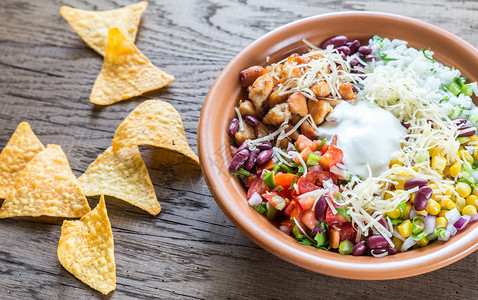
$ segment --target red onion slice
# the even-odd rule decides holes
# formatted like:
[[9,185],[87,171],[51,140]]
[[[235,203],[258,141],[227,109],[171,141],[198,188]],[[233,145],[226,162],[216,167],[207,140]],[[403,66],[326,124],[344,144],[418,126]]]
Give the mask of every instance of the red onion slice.
[[466,215],[463,215],[455,222],[454,226],[457,230],[461,230],[465,228],[468,224],[470,220],[470,216]]

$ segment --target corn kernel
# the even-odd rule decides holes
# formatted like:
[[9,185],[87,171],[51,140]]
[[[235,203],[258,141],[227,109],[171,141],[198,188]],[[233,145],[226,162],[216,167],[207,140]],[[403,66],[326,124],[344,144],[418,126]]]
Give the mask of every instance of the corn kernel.
[[398,164],[394,164],[390,167],[392,168],[396,168],[404,166],[399,164]]
[[439,156],[441,156],[444,151],[445,151],[444,146],[439,145],[439,146],[434,147],[432,152],[430,156],[434,157]]
[[474,148],[473,154],[473,158],[476,160],[478,160],[478,148],[476,148],[475,150]]
[[386,213],[391,219],[396,219],[400,218],[401,214],[401,209],[398,207],[395,208],[395,209]]
[[395,247],[395,249],[400,250],[402,246],[403,242],[403,241],[398,238],[394,236],[392,239],[392,241]]
[[427,244],[428,246],[429,240],[425,237],[423,238],[417,242],[418,245],[422,247],[426,246]]
[[425,208],[425,210],[417,211],[416,210],[417,215],[426,216],[428,215],[428,212],[426,210]]
[[391,161],[390,164],[390,165],[394,166],[392,165],[395,165],[403,166],[403,163],[399,160],[397,156],[394,156]]
[[462,169],[462,165],[460,163],[456,162],[450,167],[450,175],[454,178],[456,178],[459,173],[461,173]]
[[473,163],[474,159],[473,159],[472,155],[465,150],[461,150],[461,152],[460,150],[458,154],[457,152],[457,156],[463,160],[467,161],[471,163]]
[[466,215],[473,216],[477,214],[477,209],[472,205],[467,205],[463,208],[462,213],[464,215]]
[[410,203],[407,203],[404,210],[403,215],[403,217],[401,218],[405,219],[409,219],[409,217],[412,207]]
[[401,223],[401,224],[397,226],[397,228],[400,234],[401,235],[406,238],[412,235],[412,225],[410,221],[411,220],[406,220]]
[[440,155],[437,155],[432,158],[431,166],[433,170],[435,170],[440,173],[443,173],[443,171],[446,165],[447,165],[447,161],[446,158]]
[[461,213],[464,207],[466,206],[466,202],[464,198],[457,196],[455,199],[456,207],[460,213]]
[[455,189],[460,196],[465,198],[469,196],[470,195],[472,191],[471,187],[467,184],[463,182],[458,182],[455,187]]
[[415,195],[416,194],[410,194],[409,197],[411,203],[414,203]]
[[444,209],[442,209],[439,214],[438,216],[441,217],[445,218],[446,215],[445,215],[448,210]]
[[436,201],[432,199],[429,199],[428,203],[426,207],[426,211],[432,215],[436,215],[440,212],[441,208],[441,205]]
[[470,139],[469,143],[470,142],[475,142],[473,143],[478,142],[478,137],[476,136],[471,136],[469,137]]
[[387,192],[385,192],[384,199],[387,200],[393,197],[393,195],[391,193]]
[[466,204],[467,205],[471,205],[478,209],[478,196],[474,195],[471,195],[467,197],[465,202]]
[[454,190],[453,186],[449,185],[450,184],[446,184],[443,186],[445,190],[445,195],[450,196],[452,196],[454,194]]
[[438,229],[442,228],[446,228],[448,222],[446,218],[444,217],[439,217],[437,218],[436,219],[436,228]]
[[450,199],[445,199],[443,203],[443,207],[447,210],[451,210],[455,208],[456,208],[456,206],[455,202],[454,202]]

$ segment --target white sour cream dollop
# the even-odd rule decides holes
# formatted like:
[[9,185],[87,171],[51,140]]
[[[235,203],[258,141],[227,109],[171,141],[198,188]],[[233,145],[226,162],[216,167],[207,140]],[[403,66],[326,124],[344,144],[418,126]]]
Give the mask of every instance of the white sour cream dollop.
[[372,176],[376,177],[388,169],[389,164],[395,153],[401,150],[401,144],[400,140],[405,136],[406,130],[396,118],[390,112],[370,103],[362,101],[352,104],[346,101],[340,101],[328,117],[324,123],[320,125],[317,131],[319,137],[326,138],[329,143],[336,134],[337,136],[337,146],[342,149],[344,154],[343,161],[349,173],[358,175],[365,177],[369,177],[368,165],[372,172]]

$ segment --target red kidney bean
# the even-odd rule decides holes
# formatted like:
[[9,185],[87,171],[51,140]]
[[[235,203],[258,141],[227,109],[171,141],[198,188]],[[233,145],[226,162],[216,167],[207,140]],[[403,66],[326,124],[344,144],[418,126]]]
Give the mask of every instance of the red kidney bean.
[[377,221],[388,230],[389,229],[387,221],[383,218],[383,216],[381,216],[381,218]]
[[344,61],[345,59],[346,61],[347,57],[345,53],[341,53],[341,56]]
[[361,242],[357,243],[354,247],[352,251],[352,255],[357,256],[364,255],[368,248],[363,240],[362,242]]
[[463,126],[458,129],[462,132],[457,136],[460,137],[467,137],[475,135],[476,131],[476,129],[470,130],[471,126]]
[[315,206],[315,216],[317,220],[317,221],[321,222],[325,220],[325,218],[327,207],[326,196],[324,195],[322,195],[317,202]]
[[371,61],[376,60],[376,56],[372,54],[368,54],[370,55],[366,55],[365,58],[367,61]]
[[369,237],[368,237],[366,241],[366,243],[368,247],[373,249],[378,248],[384,248],[389,247],[389,243],[387,241],[383,236],[379,235],[373,235]]
[[237,118],[234,118],[231,122],[228,130],[228,134],[231,136],[235,136],[234,135],[238,130],[239,126],[239,122]]
[[272,143],[270,142],[267,142],[263,143],[255,146],[259,149],[262,150],[267,150],[272,148]]
[[268,149],[269,150],[264,150],[258,155],[256,160],[257,164],[261,165],[265,163],[271,158],[272,154],[272,150]]
[[459,118],[451,120],[458,126],[465,124],[468,121],[464,118]]
[[260,149],[256,148],[252,150],[251,149],[249,157],[247,161],[244,165],[244,169],[248,171],[251,171],[253,168],[255,166],[257,157],[261,151]]
[[249,158],[250,153],[249,150],[245,149],[244,149],[240,151],[236,153],[236,154],[232,159],[229,166],[229,170],[231,173],[235,173],[239,171],[239,170],[245,163]]
[[255,117],[251,116],[247,115],[249,116],[245,116],[245,121],[250,125],[254,127],[258,126],[259,124],[259,122]]
[[348,46],[350,50],[350,54],[352,54],[356,53],[360,46],[360,42],[357,40],[352,41],[354,42],[350,42],[345,45]]
[[358,93],[359,91],[356,86],[353,85],[352,88],[353,92]]
[[332,45],[335,47],[333,48],[345,45],[348,40],[349,39],[345,36],[336,36],[325,41],[322,45],[322,49],[325,49],[327,46]]
[[344,55],[349,55],[350,53],[351,52],[349,47],[345,46],[341,46],[336,48],[338,52],[339,51],[341,53],[346,54]]
[[392,255],[397,253],[397,249],[395,248],[390,247],[385,249],[387,250],[389,255]]
[[371,53],[372,51],[372,49],[368,46],[361,46],[358,48],[358,52],[362,54],[363,55],[367,55]]
[[404,188],[405,190],[409,190],[415,187],[419,187],[420,188],[428,185],[428,181],[424,179],[416,178],[415,178],[407,180],[404,184]]
[[402,121],[401,124],[401,125],[407,129],[409,129],[410,125],[410,123]]
[[240,150],[248,149],[248,146],[246,142],[244,142],[237,148],[236,153],[242,151]]
[[350,66],[352,67],[359,66],[360,64],[360,62],[355,58],[353,58],[350,62]]
[[417,211],[421,211],[425,209],[427,205],[429,200],[433,194],[433,190],[429,187],[425,186],[419,189],[415,194],[414,202],[414,206]]

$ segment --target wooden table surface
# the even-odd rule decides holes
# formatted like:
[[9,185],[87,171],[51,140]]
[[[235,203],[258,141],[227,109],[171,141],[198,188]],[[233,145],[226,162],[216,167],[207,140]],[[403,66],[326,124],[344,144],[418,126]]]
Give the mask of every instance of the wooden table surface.
[[[2,0],[0,4],[0,147],[4,146],[19,123],[27,120],[44,144],[61,144],[75,174],[80,176],[92,161],[110,145],[116,128],[132,109],[145,99],[160,98],[174,105],[182,116],[188,140],[195,151],[198,120],[203,102],[211,85],[224,66],[243,48],[272,29],[301,18],[335,11],[356,10],[371,10],[395,13],[417,18],[441,26],[478,47],[478,1],[415,0],[389,1],[301,1],[253,0],[236,1],[202,0],[151,1],[143,16],[136,41],[137,46],[156,65],[177,77],[167,88],[106,107],[97,107],[88,102],[90,91],[102,65],[102,58],[86,45],[59,14],[60,5],[66,5],[91,10],[105,10],[134,3],[126,0],[95,1],[91,0]],[[360,281],[340,279],[310,272],[283,261],[258,247],[233,226],[217,206],[208,189],[197,165],[178,154],[145,147],[142,152],[163,210],[157,217],[152,217],[145,212],[111,197],[107,198],[107,207],[114,236],[117,273],[117,289],[105,298],[164,299],[294,299],[319,298],[330,299],[427,297],[457,299],[478,299],[477,252],[445,268],[412,278],[384,281]],[[88,287],[62,268],[56,254],[62,220],[17,219],[0,219],[0,299],[69,299],[102,298],[101,294]],[[96,207],[98,198],[91,198],[89,206]]]

